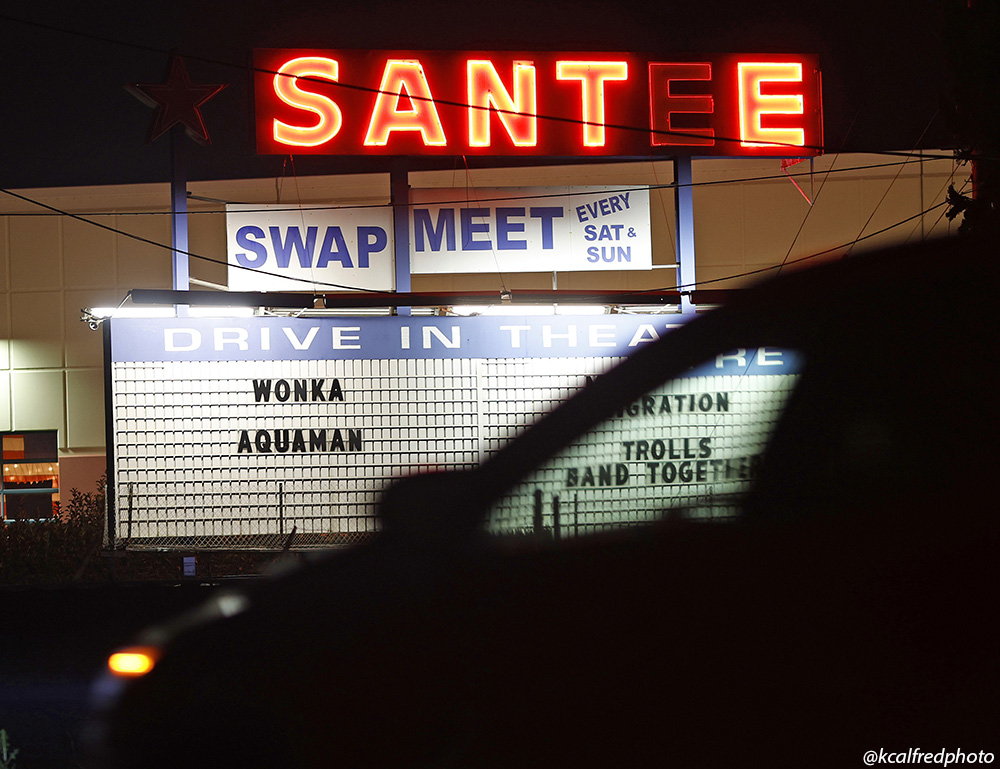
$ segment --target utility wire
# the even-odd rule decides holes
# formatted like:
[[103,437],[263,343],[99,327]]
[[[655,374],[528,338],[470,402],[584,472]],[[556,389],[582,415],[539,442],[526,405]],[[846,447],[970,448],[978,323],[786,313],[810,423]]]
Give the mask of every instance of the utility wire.
[[[701,289],[708,285],[762,274],[780,270],[788,266],[800,264],[845,249],[855,243],[873,238],[927,215],[939,208],[946,206],[948,201],[942,201],[930,207],[878,230],[853,240],[799,258],[788,260],[780,264],[723,277],[702,281],[677,287],[678,291],[686,292]],[[654,293],[663,289],[639,290],[637,293]]]
[[[830,174],[841,155],[839,150],[822,180],[819,188],[815,193],[809,207],[801,221],[797,230],[778,268],[779,272],[786,264],[798,239],[806,225],[810,215],[814,211],[816,202],[822,193]],[[856,113],[850,124],[843,140],[845,143],[857,120],[858,114]]]
[[[901,165],[876,205],[872,210],[868,218],[859,232],[859,238],[865,231],[898,179],[903,169]],[[917,153],[917,148],[938,115],[938,110],[936,110],[915,143],[912,152]],[[844,256],[848,258],[853,250],[854,245],[853,243]]]
[[[676,182],[629,186],[618,186],[607,191],[611,193],[617,192],[669,190],[684,187],[697,188],[788,179],[788,174],[779,174],[728,179],[698,181],[683,185]],[[918,157],[911,154],[906,159],[893,162],[826,169],[825,175],[889,168],[914,164],[929,160],[942,159],[955,160],[951,157],[922,155]],[[301,207],[303,211],[339,210],[343,211],[373,209],[393,207],[393,203],[349,204],[310,204]],[[170,216],[172,211],[105,211],[77,212],[81,216]],[[49,212],[9,212],[0,215],[14,217],[35,217],[60,216],[64,214]],[[517,199],[530,200],[541,200],[557,197],[565,197],[566,193],[541,193],[532,195],[519,195]],[[188,216],[217,215],[224,212],[211,210],[188,210]],[[223,205],[253,206],[266,204],[218,200],[213,202]],[[242,213],[266,213],[269,209],[242,208]],[[481,203],[501,202],[506,198],[482,198]],[[440,205],[459,204],[467,201],[455,200],[435,202]],[[411,202],[406,206],[410,208],[424,204]],[[807,174],[795,174],[792,176],[804,176]]]
[[[439,105],[470,109],[493,111],[514,116],[528,114],[510,110],[497,109],[488,105],[473,105],[465,102],[440,99],[431,99],[417,95],[382,90],[378,88],[340,81],[334,81],[308,76],[285,75],[274,70],[269,70],[197,55],[181,53],[138,43],[27,20],[5,14],[0,14],[1,20],[104,43],[168,56],[177,55],[185,59],[236,70],[245,73],[250,72],[272,76],[282,75],[306,82],[312,82],[335,88],[401,97],[405,96],[416,101],[429,101]],[[540,120],[577,125],[601,125],[609,129],[659,135],[686,137],[696,135],[680,130],[664,130],[643,126],[603,123],[550,115],[533,115]],[[818,145],[793,145],[774,142],[774,146],[786,146],[792,153],[805,151],[824,152],[826,147]],[[726,143],[739,143],[743,139],[716,135],[715,140]],[[908,154],[888,151],[876,151],[881,155]]]
[[[3,193],[26,202],[32,203],[49,211],[51,215],[67,216],[103,229],[111,231],[157,247],[165,248],[192,258],[206,261],[216,264],[226,264],[215,259],[190,252],[182,251],[156,242],[146,238],[119,230],[84,217],[89,216],[98,216],[106,214],[75,214],[61,210],[6,189],[0,189]],[[0,14],[0,19],[10,22],[34,27],[58,33],[97,41],[103,43],[166,55],[170,55],[174,53],[155,46],[150,46],[137,43],[90,33],[86,33],[53,25],[30,21],[5,14]],[[282,73],[274,71],[261,69],[196,55],[183,55],[183,58],[238,70],[244,72],[250,71],[275,76]],[[298,79],[307,80],[314,80],[329,86],[374,93],[388,93],[388,95],[403,96],[393,92],[384,92],[379,89],[355,84],[306,77]],[[484,109],[489,110],[494,108],[488,106],[472,105],[468,103],[437,99],[432,101],[437,104],[458,107],[466,109]],[[584,125],[589,123],[586,121],[556,116],[536,115],[540,119]],[[646,127],[611,124],[605,124],[605,127],[622,130],[649,132],[657,133]],[[808,150],[823,151],[824,147],[810,146],[788,145],[790,149],[801,151]],[[314,285],[321,285],[339,289],[352,290],[365,290],[354,287],[331,283],[317,283]],[[877,154],[892,156],[902,155],[908,158],[912,158],[912,153],[907,153],[884,151],[878,151]],[[744,274],[696,284],[703,285],[709,283],[751,275],[760,271],[752,271]],[[716,136],[718,140],[725,142],[735,142],[740,140],[729,137]],[[348,207],[336,206],[330,207],[322,206],[320,210],[328,208],[339,208],[370,207],[368,206],[354,206]],[[718,183],[737,183],[733,180],[721,180],[717,182],[708,182],[703,184]],[[664,131],[658,133],[685,135],[683,131],[676,132],[672,131]],[[501,113],[522,114],[514,111],[496,110]],[[674,184],[661,186],[663,188],[676,188],[680,185]],[[425,98],[408,94],[409,99],[419,99]],[[901,166],[909,162],[920,162],[909,159],[902,162]],[[925,155],[923,159],[933,159],[937,156],[929,156]],[[869,238],[869,236],[857,238],[855,242]],[[310,283],[307,279],[294,279],[306,283]],[[827,172],[827,177],[833,171],[832,166]],[[951,156],[941,156],[941,159],[951,159]],[[375,292],[390,295],[392,292]],[[903,222],[907,222],[914,217],[910,217]],[[244,269],[238,265],[229,265]],[[10,214],[16,216],[25,214]],[[900,167],[897,178],[902,169]],[[783,265],[787,260],[787,253]],[[217,213],[215,212],[203,212],[207,213]],[[897,224],[886,229],[899,225]],[[758,177],[762,179],[767,177]]]
[[[933,231],[939,224],[946,215],[949,209],[946,206],[935,219],[929,230]],[[958,169],[957,165],[952,173],[939,189],[938,194],[941,194],[952,181]],[[971,183],[971,178],[966,179],[959,191],[960,193],[964,193]],[[909,242],[915,233],[920,222],[918,221],[904,242]]]
[[[799,264],[848,247],[852,243],[870,239],[925,215],[948,204],[946,200],[931,207],[848,243],[844,243],[797,259],[785,261],[780,264],[704,281],[670,287],[683,292],[693,291],[712,284],[749,277],[781,269],[786,265]],[[251,269],[179,249],[87,219],[80,215],[66,212],[9,190],[0,189],[0,192],[26,202],[38,205],[60,214],[120,235],[166,250],[216,265],[235,267],[239,269]],[[392,298],[396,292],[380,291],[326,282],[317,282],[315,285],[337,289],[379,294]],[[312,285],[311,281],[287,276],[280,276],[260,270],[254,270],[256,273],[298,281]],[[655,293],[670,289],[661,287],[653,289],[641,290],[635,293]]]
[[[40,206],[58,214],[77,220],[116,234],[184,256],[217,265],[227,265],[232,268],[251,270],[253,269],[225,262],[168,245],[88,219],[81,215],[65,211],[7,189],[0,189],[0,192],[25,202]],[[344,290],[383,294],[389,297],[395,292],[386,292],[327,282],[316,282],[315,285]],[[273,273],[266,273],[261,270],[253,270],[254,272],[313,285],[313,281],[289,276],[278,276]]]

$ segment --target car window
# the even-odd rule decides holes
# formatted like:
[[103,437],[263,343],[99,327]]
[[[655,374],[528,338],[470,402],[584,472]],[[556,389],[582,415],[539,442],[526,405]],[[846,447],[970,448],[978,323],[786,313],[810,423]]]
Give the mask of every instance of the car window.
[[792,351],[762,348],[718,357],[632,400],[619,404],[615,414],[572,441],[521,480],[493,503],[485,520],[486,529],[493,534],[543,533],[561,538],[650,523],[670,514],[719,521],[739,516],[742,501],[756,477],[766,446],[798,377],[802,357]]

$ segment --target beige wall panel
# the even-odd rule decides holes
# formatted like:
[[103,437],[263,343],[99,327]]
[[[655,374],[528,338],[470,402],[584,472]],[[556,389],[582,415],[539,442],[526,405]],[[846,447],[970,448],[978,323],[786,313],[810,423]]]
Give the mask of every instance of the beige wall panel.
[[73,450],[104,447],[105,442],[104,377],[103,369],[87,369],[66,371],[67,395],[67,435],[66,448]]
[[678,269],[674,268],[667,268],[665,269],[658,269],[647,272],[633,274],[634,277],[630,277],[628,288],[631,290],[640,290],[651,287],[669,290],[676,289],[678,282]]
[[[819,260],[824,252],[842,254],[858,236],[864,224],[859,180],[846,178],[842,179],[827,178],[821,185],[817,183],[815,203],[812,208],[807,210],[807,218],[789,254],[790,261],[816,255]],[[817,261],[809,258],[809,262]]]
[[0,431],[12,431],[11,394],[11,376],[9,372],[5,371],[0,371]]
[[675,264],[677,259],[676,252],[676,222],[674,196],[673,188],[662,190],[651,190],[650,197],[650,213],[652,249],[652,264]]
[[[189,252],[205,258],[190,258],[190,277],[220,285],[228,285],[226,222],[224,212],[210,212],[204,209],[193,209],[189,216]],[[193,290],[202,288],[196,285],[192,285]]]
[[[634,271],[622,273],[622,279],[619,284],[621,290],[639,291],[644,290],[674,290],[677,286],[677,270],[673,268],[665,268],[646,271]],[[609,289],[614,288],[609,285]]]
[[48,371],[11,372],[11,390],[13,421],[12,430],[59,430],[59,445],[64,448],[66,434],[64,416],[65,393],[63,371]]
[[708,265],[703,268],[699,265],[696,276],[700,287],[707,290],[716,290],[745,288],[764,278],[778,273],[776,265],[748,264],[737,268],[731,265]]
[[144,242],[124,235],[117,236],[118,272],[118,287],[125,291],[135,288],[149,288],[168,289],[172,287],[171,232],[169,215],[155,214],[143,216],[122,216],[114,218],[116,228],[131,235],[135,235],[153,243]]
[[673,278],[670,270],[623,272],[575,272],[559,273],[558,278],[558,289],[584,291],[620,291],[646,289],[658,287],[653,278],[653,274],[671,282]]
[[[114,286],[116,281],[114,246],[114,234],[106,229],[71,218],[63,218],[63,270],[65,286],[69,288],[90,288]],[[95,220],[113,227],[114,217],[100,217]]]
[[914,235],[914,239],[954,235],[957,231],[958,223],[948,220],[946,216],[947,206],[941,205],[946,199],[948,185],[952,182],[948,177],[936,177],[929,181],[925,179],[923,187],[924,195],[924,202],[923,209],[927,211]]
[[[505,287],[511,290],[548,290],[552,288],[552,273],[508,273],[503,276],[503,286],[498,275],[489,275],[469,276],[482,280],[485,290],[499,290]],[[468,290],[461,283],[457,286],[457,290]]]
[[[471,169],[459,168],[447,171],[427,171],[410,173],[409,178],[411,188],[453,188],[463,190],[468,188],[471,194],[477,188],[541,186],[583,186],[594,185],[627,188],[631,186],[670,186],[673,182],[673,162],[652,162],[620,163],[597,163],[590,165],[544,166],[515,168]],[[668,189],[667,193],[672,195],[672,190]]]
[[663,185],[668,186],[674,184],[674,166],[673,161],[661,161],[652,161],[647,165],[643,163],[643,167],[647,169],[652,181],[652,185]]
[[117,307],[124,297],[124,293],[114,289],[109,290],[71,291],[65,292],[64,313],[66,348],[66,367],[103,367],[103,351],[102,332],[91,330],[86,322],[81,321],[82,310],[97,307]]
[[10,340],[9,307],[9,294],[5,293],[0,293],[0,370],[6,370],[10,368],[10,349],[11,345]]
[[447,275],[413,275],[411,278],[411,290],[415,292],[430,291],[450,291],[459,290],[454,287],[454,281],[453,276]]
[[949,221],[944,213],[948,210],[945,205],[932,210],[923,217],[923,222],[914,237],[935,238],[939,237],[954,236],[957,232],[960,225],[960,220]]
[[926,237],[936,237],[955,233],[959,224],[950,222],[945,215],[947,206],[932,207],[946,200],[948,187],[953,184],[957,190],[961,189],[969,177],[970,169],[959,165],[950,159],[924,163],[923,190],[924,211],[930,209],[925,216],[919,233]]
[[585,291],[671,291],[677,288],[677,270],[670,268],[644,271],[611,272],[594,272],[562,273],[558,274],[558,288],[562,290]]
[[296,177],[289,168],[288,176],[273,178],[190,182],[188,188],[193,198],[197,196],[236,203],[252,202],[289,204],[304,201],[326,202],[331,200],[378,204],[389,203],[390,187],[390,175],[385,173],[363,174],[354,174]]
[[727,267],[737,271],[745,265],[744,219],[743,185],[734,184],[703,187],[694,190],[696,273],[697,279],[702,280],[701,271],[703,267]]
[[16,369],[58,368],[64,366],[63,345],[63,305],[62,292],[11,293],[11,368]]
[[794,243],[803,219],[811,208],[789,180],[777,180],[773,182],[759,182],[747,186],[744,193],[745,206],[744,210],[745,256],[746,262],[780,263]]
[[899,176],[899,178],[866,180],[861,182],[862,200],[864,219],[862,235],[869,236],[857,246],[866,249],[877,248],[905,242],[914,242],[920,239],[920,220],[904,221],[922,212],[921,187],[919,178]]
[[[169,208],[169,183],[153,183],[151,184],[138,184],[49,188],[37,188],[25,191],[26,197],[46,204],[60,210],[81,213],[93,211],[134,210],[150,209],[163,206]],[[7,212],[39,212],[39,207],[32,203],[11,198],[0,200],[0,210]]]
[[58,289],[62,287],[61,268],[61,247],[60,218],[55,216],[20,216],[9,219],[9,236],[11,263],[11,290],[41,290]]
[[969,177],[969,169],[952,162],[938,161],[924,164],[925,172],[921,178],[925,208],[929,208],[935,204],[946,199],[948,186],[954,185],[956,190],[962,187]]
[[411,188],[454,188],[459,189],[485,187],[559,186],[609,185],[626,187],[631,184],[638,185],[670,185],[673,180],[672,162],[659,161],[634,163],[596,163],[592,165],[545,166],[512,168],[472,169],[458,168],[447,171],[412,172],[409,177]]
[[585,291],[615,291],[624,290],[628,287],[623,277],[625,273],[617,272],[568,272],[558,274],[558,288],[562,290]]
[[6,291],[8,287],[9,255],[8,243],[9,223],[11,218],[4,216],[0,218],[0,291]]
[[758,282],[777,276],[783,272],[794,268],[803,266],[813,264],[815,260],[807,260],[800,263],[791,260],[791,258],[783,264],[771,262],[767,263],[748,263],[739,281],[740,287],[748,287],[753,285]]

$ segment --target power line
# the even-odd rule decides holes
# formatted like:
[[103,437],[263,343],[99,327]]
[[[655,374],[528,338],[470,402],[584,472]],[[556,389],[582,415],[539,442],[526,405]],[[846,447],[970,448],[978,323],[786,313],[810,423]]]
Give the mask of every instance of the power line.
[[[780,264],[723,277],[698,282],[675,287],[681,291],[690,291],[699,289],[709,285],[742,278],[751,277],[773,271],[778,271],[790,265],[795,265],[810,261],[834,252],[848,248],[861,241],[876,237],[919,218],[927,215],[939,208],[947,205],[947,201],[943,201],[930,207],[876,231],[841,244],[795,259],[785,261]],[[650,293],[665,289],[649,289]]]
[[[62,210],[39,201],[33,200],[25,196],[10,190],[0,189],[0,192],[25,202],[43,207],[62,216],[66,216],[110,232],[187,257],[218,265],[226,265],[240,269],[253,269],[243,267],[239,265],[230,265],[225,262],[168,245],[94,221],[88,219],[83,216]],[[393,292],[370,291],[369,289],[326,282],[316,282],[289,276],[277,276],[272,273],[265,273],[260,270],[253,270],[259,274],[267,274],[273,277],[283,277],[287,279],[312,285],[318,285],[342,290],[361,291],[368,291],[372,293],[384,293],[390,297]]]
[[[877,212],[889,194],[892,188],[898,179],[903,169],[900,167],[887,187],[876,205],[872,210],[868,218],[859,232],[859,239],[874,218]],[[938,113],[937,109],[915,143],[914,152],[930,128]],[[847,256],[849,256],[854,247],[853,243],[848,250]]]
[[[293,76],[273,70],[264,69],[193,54],[187,54],[138,43],[28,20],[0,13],[1,20],[122,47],[165,55],[177,55],[185,59],[236,70],[242,73],[252,73],[288,77],[307,82],[312,82],[335,88],[395,96],[405,96],[416,101],[431,101],[435,104],[460,108],[490,111],[511,115],[522,115],[531,114],[446,99],[431,99],[417,95],[393,92],[349,82],[327,80],[308,76]],[[654,129],[650,126],[638,126],[621,124],[601,123],[559,116],[538,114],[533,116],[541,120],[577,125],[600,125],[609,129],[684,137],[702,137],[682,130],[670,130]],[[793,145],[774,142],[775,146],[786,146],[791,152],[807,150],[822,153],[827,149],[820,145]],[[715,134],[714,139],[726,143],[741,143],[742,139]],[[874,151],[878,154],[893,155],[904,155],[909,154],[889,151]]]
[[[3,189],[3,193],[48,210],[49,214],[13,213],[8,215],[13,216],[52,215],[67,216],[92,225],[139,241],[196,259],[216,264],[229,264],[215,259],[191,252],[178,250],[152,240],[105,225],[87,218],[108,215],[163,215],[171,212],[125,212],[77,214],[67,212],[32,199],[9,190]],[[10,22],[31,26],[49,31],[83,38],[113,45],[165,55],[175,53],[155,46],[150,46],[100,35],[82,32],[52,25],[29,21],[0,13],[0,19]],[[184,58],[205,63],[229,68],[244,72],[256,72],[272,75],[281,74],[274,71],[260,69],[230,62],[194,55],[185,55]],[[953,159],[951,155],[943,156],[924,155],[920,160],[913,160],[913,153],[878,151],[874,154],[889,156],[902,156],[908,159],[897,164],[889,163],[858,167],[854,169],[839,169],[845,171],[900,165],[900,173],[903,165],[913,162],[920,162],[924,159]],[[745,183],[783,177],[775,176],[772,177],[753,177],[742,180],[721,180],[693,183],[692,186],[705,186],[717,184]],[[336,81],[316,80],[327,85],[338,87],[375,93],[384,93],[379,89]],[[389,204],[371,205],[301,207],[301,210],[347,209],[381,207]],[[437,103],[469,109],[492,109],[479,105],[472,105],[462,102],[435,100]],[[317,283],[303,279],[291,278],[300,282],[348,290],[363,290],[356,287],[330,283]],[[539,115],[538,118],[584,125],[587,121],[558,117]],[[634,131],[650,132],[651,128],[622,125],[606,125],[606,127]],[[681,186],[675,183],[668,185],[642,185],[641,189],[661,189],[676,188]],[[696,284],[701,285],[722,280],[728,280],[754,274],[759,271],[751,272]],[[822,151],[822,147],[800,147],[791,148],[800,150],[807,149]],[[721,141],[739,141],[730,137],[717,137]],[[196,215],[203,213],[218,214],[218,212],[189,212]],[[832,168],[826,171],[827,176],[833,172]],[[866,236],[855,241],[863,240],[871,236]],[[412,95],[407,95],[411,98],[422,98]],[[662,132],[683,134],[685,132]],[[229,265],[244,269],[238,265]],[[909,217],[904,223],[913,218]],[[311,78],[300,78],[306,80]]]
[[[675,182],[647,185],[617,186],[607,191],[614,192],[669,190],[684,187],[698,188],[779,180],[789,178],[785,173],[770,175],[699,181],[684,185]],[[825,175],[891,168],[921,163],[930,160],[955,160],[950,156],[938,156],[918,155],[915,151],[902,161],[827,169]],[[308,204],[301,206],[302,211],[338,210],[342,211],[376,209],[393,207],[393,203],[349,204]],[[172,216],[171,210],[158,211],[104,211],[76,212],[80,216],[96,217],[101,216]],[[49,212],[8,212],[0,215],[14,217],[37,217],[60,216],[65,214]],[[541,200],[556,197],[565,197],[567,193],[549,193],[533,195],[519,195],[517,199],[530,200]],[[212,200],[220,205],[261,206],[273,204],[250,203],[237,201]],[[188,210],[188,216],[217,215],[224,212],[211,210]],[[467,201],[457,199],[450,201],[434,201],[439,205],[459,204]],[[244,208],[243,213],[266,213],[269,209]],[[480,202],[500,202],[508,198],[483,198]],[[410,202],[407,207],[424,205]],[[792,177],[803,176],[808,174],[796,174]]]
[[[867,235],[839,245],[793,260],[785,260],[780,264],[713,279],[676,286],[677,291],[692,291],[712,284],[749,277],[781,269],[788,265],[799,264],[842,249],[848,248],[854,243],[872,238],[923,216],[947,204],[946,200],[924,210]],[[63,211],[9,190],[0,189],[0,192],[29,203],[33,203],[60,214],[120,235],[166,250],[216,265],[232,267],[239,269],[251,269],[188,251],[182,250],[84,218],[83,216]],[[257,273],[322,287],[379,294],[383,294],[389,299],[395,292],[379,291],[326,282],[314,281],[271,273],[260,270],[252,270]],[[653,289],[640,290],[636,293],[653,293],[666,290],[665,286]]]

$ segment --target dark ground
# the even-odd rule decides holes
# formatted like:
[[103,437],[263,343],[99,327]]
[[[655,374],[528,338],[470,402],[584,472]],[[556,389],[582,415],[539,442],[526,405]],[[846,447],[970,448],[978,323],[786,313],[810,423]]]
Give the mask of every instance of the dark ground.
[[[214,586],[196,581],[182,582],[124,583],[50,587],[0,588],[0,729],[6,730],[11,747],[19,750],[16,769],[47,769],[88,766],[79,741],[78,731],[86,709],[89,685],[114,647],[128,642],[136,632],[155,621],[184,610],[207,596]],[[183,764],[183,739],[178,739],[178,764]]]

